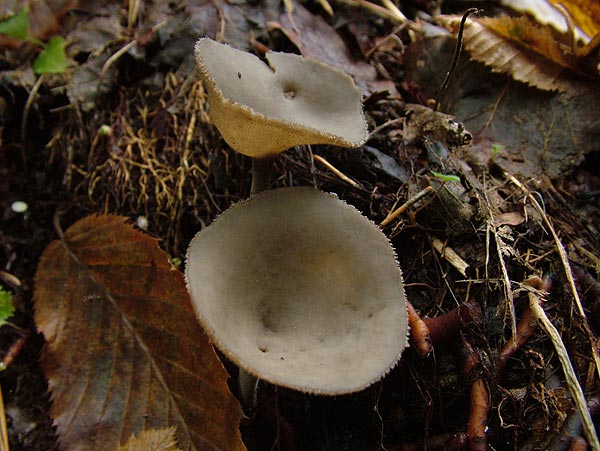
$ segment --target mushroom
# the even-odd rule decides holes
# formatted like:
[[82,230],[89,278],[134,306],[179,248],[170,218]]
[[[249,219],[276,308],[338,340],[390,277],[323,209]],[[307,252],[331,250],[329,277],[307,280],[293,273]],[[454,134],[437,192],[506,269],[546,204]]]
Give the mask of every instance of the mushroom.
[[339,70],[316,60],[306,59],[298,55],[268,51],[266,57],[268,65],[252,54],[241,51],[207,38],[200,38],[195,47],[196,59],[207,87],[211,118],[227,143],[235,150],[253,158],[253,193],[268,188],[268,174],[272,158],[283,150],[297,145],[314,144],[329,144],[348,147],[357,147],[365,142],[367,135],[367,128],[362,109],[361,94],[350,76]]
[[197,316],[215,345],[244,371],[274,384],[310,393],[334,395],[359,391],[383,377],[397,362],[407,343],[407,311],[402,276],[392,246],[380,229],[354,208],[331,195],[306,186],[263,191],[233,206],[195,236],[189,247],[185,272],[187,284]]

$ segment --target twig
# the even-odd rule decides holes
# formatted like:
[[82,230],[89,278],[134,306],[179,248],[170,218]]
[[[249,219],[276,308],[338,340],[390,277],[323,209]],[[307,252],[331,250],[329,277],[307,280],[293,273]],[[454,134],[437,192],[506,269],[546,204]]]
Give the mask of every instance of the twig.
[[504,175],[525,194],[542,218],[546,226],[552,235],[556,245],[564,270],[566,278],[568,282],[571,293],[574,299],[590,344],[597,374],[600,376],[600,356],[594,335],[590,327],[577,290],[575,282],[566,251],[559,238],[553,226],[545,213],[544,209],[540,205],[536,199],[532,194],[518,179],[504,171]]
[[558,331],[546,315],[542,305],[541,299],[535,292],[529,292],[529,306],[534,316],[551,340],[555,349],[565,376],[567,387],[583,420],[583,429],[587,439],[591,447],[594,451],[600,451],[600,443],[598,439],[590,413],[587,407],[585,397],[574,370],[564,344]]
[[[388,40],[392,39],[397,38],[396,34],[400,32],[410,24],[410,22],[404,22],[397,26],[387,35],[370,48],[364,55],[365,58],[370,58],[375,51],[382,45],[386,43]],[[371,137],[373,133],[369,134],[369,138]],[[398,119],[393,119],[390,121],[394,121]],[[399,118],[402,119],[404,118]]]
[[322,164],[327,168],[333,173],[341,179],[356,188],[362,188],[361,185],[344,174],[330,163],[324,158],[319,155],[313,154],[313,159],[320,162]]
[[436,251],[456,269],[462,275],[466,278],[466,271],[469,267],[469,264],[462,259],[453,249],[445,245],[442,241],[435,237],[432,237],[431,241],[433,246]]
[[431,186],[429,186],[424,189],[408,200],[401,206],[395,210],[389,213],[383,221],[379,225],[380,229],[386,226],[397,218],[401,214],[411,206],[422,198],[434,192],[434,188]]
[[381,0],[384,7],[388,9],[393,15],[396,19],[398,21],[402,23],[407,21],[408,19],[407,18],[398,8],[391,0]]
[[468,8],[462,17],[459,28],[457,39],[457,41],[452,59],[451,67],[447,73],[438,93],[434,109],[436,111],[438,111],[438,107],[441,99],[445,93],[449,85],[450,79],[452,75],[456,69],[462,49],[463,39],[463,34],[466,20],[470,14],[480,12],[480,10],[476,8]]
[[368,142],[370,139],[382,130],[392,125],[394,125],[399,123],[403,123],[405,119],[404,117],[399,117],[401,118],[397,118],[389,120],[382,124],[374,128],[369,134],[366,141]]
[[45,78],[44,74],[41,74],[36,81],[29,94],[22,113],[20,134],[21,142],[21,157],[24,168],[28,167],[27,166],[27,161],[25,149],[26,144],[27,124],[30,110],[34,100]]
[[21,351],[26,343],[27,339],[26,335],[18,338],[8,349],[0,362],[0,371],[5,371],[14,359]]
[[356,7],[361,7],[382,18],[390,20],[394,22],[403,23],[406,19],[403,15],[400,17],[395,14],[390,10],[386,8],[371,2],[364,0],[337,0],[341,3]]
[[503,285],[510,315],[511,329],[511,339],[516,340],[517,329],[516,314],[514,303],[514,298],[510,280],[506,264],[503,256],[501,239],[498,234],[493,215],[487,195],[485,196],[486,202],[485,204],[488,211],[489,219],[487,229],[486,250],[486,277],[487,275],[487,267],[489,256],[489,232],[492,231],[494,235],[494,240],[502,274]]
[[[111,66],[122,56],[130,50],[133,46],[139,42],[139,38],[135,38],[117,51],[106,60],[101,70],[99,78],[104,78],[104,77]],[[151,33],[154,33],[166,25],[168,21],[163,21],[151,27]]]
[[0,386],[0,451],[9,451],[9,444],[6,417],[5,407],[2,395],[2,391]]

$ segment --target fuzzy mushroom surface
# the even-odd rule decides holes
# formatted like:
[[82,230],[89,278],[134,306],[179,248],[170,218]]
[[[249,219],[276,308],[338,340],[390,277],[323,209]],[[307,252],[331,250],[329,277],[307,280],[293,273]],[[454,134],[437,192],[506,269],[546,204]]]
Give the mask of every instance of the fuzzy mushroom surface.
[[185,272],[189,292],[198,317],[215,345],[243,370],[272,383],[306,392],[333,395],[359,391],[383,377],[397,362],[407,344],[407,312],[402,276],[392,246],[381,230],[354,208],[332,195],[307,187],[295,187],[265,191],[233,206],[195,236],[189,247]]
[[290,147],[307,144],[330,144],[348,147],[359,147],[367,138],[367,128],[362,109],[361,94],[350,76],[339,70],[316,60],[307,59],[295,54],[268,52],[266,56],[267,64],[254,55],[217,42],[208,38],[202,38],[196,43],[195,54],[199,68],[207,87],[211,118],[228,144],[237,151],[248,156],[260,158],[276,154]]

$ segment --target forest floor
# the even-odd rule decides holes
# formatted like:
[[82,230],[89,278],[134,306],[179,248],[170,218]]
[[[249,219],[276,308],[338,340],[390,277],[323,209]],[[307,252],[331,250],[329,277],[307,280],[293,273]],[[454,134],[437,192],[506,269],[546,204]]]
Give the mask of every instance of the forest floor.
[[[386,378],[359,393],[335,397],[309,395],[261,383],[257,410],[247,413],[240,426],[242,440],[249,450],[341,450],[476,449],[474,434],[481,434],[491,449],[565,449],[573,436],[584,436],[574,394],[580,388],[594,413],[598,410],[599,376],[597,346],[600,329],[600,125],[599,76],[566,75],[559,89],[539,89],[540,79],[522,83],[469,58],[477,45],[468,40],[447,88],[438,99],[438,92],[453,61],[457,26],[464,3],[444,1],[445,27],[431,25],[427,2],[405,2],[407,23],[387,8],[370,9],[350,1],[332,2],[333,17],[316,1],[297,3],[291,12],[278,2],[131,1],[141,8],[135,12],[120,1],[41,1],[47,12],[30,10],[31,35],[43,42],[58,34],[66,38],[67,71],[37,75],[32,68],[40,45],[0,37],[0,286],[11,294],[17,312],[0,330],[0,351],[7,365],[0,378],[11,451],[60,449],[47,379],[42,365],[45,341],[34,320],[35,275],[43,250],[74,222],[91,214],[119,214],[156,239],[178,269],[183,269],[187,246],[194,234],[233,204],[249,196],[251,161],[229,149],[209,119],[206,93],[194,64],[193,49],[197,37],[208,36],[262,56],[266,50],[295,52],[337,66],[351,75],[361,90],[371,137],[360,149],[342,149],[332,146],[299,146],[282,153],[275,163],[273,187],[307,185],[333,193],[379,225],[394,245],[404,277],[407,298],[422,318],[435,318],[466,305],[472,307],[453,332],[435,338],[433,351],[421,356],[414,342]],[[561,338],[557,342],[545,328],[536,326],[531,302],[540,304]],[[578,379],[565,378],[561,343]],[[494,2],[481,2],[488,17],[502,12]],[[392,221],[387,216],[409,200],[409,206]],[[17,210],[14,201],[26,202],[26,211]],[[9,6],[0,9],[0,19],[9,16]],[[235,366],[225,361],[226,368],[235,376]]]

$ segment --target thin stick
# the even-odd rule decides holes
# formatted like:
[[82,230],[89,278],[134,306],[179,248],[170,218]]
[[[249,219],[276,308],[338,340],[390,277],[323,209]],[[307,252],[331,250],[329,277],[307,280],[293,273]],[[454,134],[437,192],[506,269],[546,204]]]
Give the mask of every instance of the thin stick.
[[388,9],[399,22],[405,22],[408,20],[407,18],[398,8],[391,0],[381,0],[384,7]]
[[400,32],[410,24],[410,22],[404,22],[394,28],[391,33],[390,33],[381,40],[379,41],[364,54],[365,58],[370,58],[373,53],[382,45],[386,43],[388,40],[392,39],[397,38],[396,34]]
[[561,337],[558,331],[546,315],[544,310],[541,305],[540,298],[533,292],[529,292],[529,306],[535,317],[551,340],[555,349],[563,370],[569,391],[582,418],[584,432],[591,447],[594,451],[600,451],[600,443],[594,427],[593,421],[589,412],[583,391],[580,385]]
[[447,261],[462,275],[466,278],[466,271],[470,265],[463,260],[453,249],[445,245],[442,241],[435,237],[432,237],[432,244],[435,250]]
[[341,3],[356,7],[361,7],[382,18],[390,20],[396,22],[403,23],[404,21],[390,10],[377,4],[364,0],[337,0]]
[[591,345],[592,353],[598,375],[600,376],[600,357],[596,341],[593,333],[590,327],[577,290],[575,282],[566,251],[559,238],[553,226],[542,208],[536,199],[522,183],[512,175],[510,175],[504,171],[504,175],[525,194],[542,218],[546,226],[550,231],[553,237],[561,260],[571,293],[574,299],[579,313],[582,319],[582,323],[586,332]]
[[447,73],[438,93],[435,105],[434,110],[437,111],[441,99],[445,93],[449,85],[450,79],[456,68],[458,64],[459,59],[462,49],[464,27],[467,19],[470,14],[480,12],[480,10],[476,8],[468,8],[462,17],[460,24],[457,38],[457,42],[455,47],[451,65],[451,67]]
[[0,451],[9,451],[9,446],[7,426],[6,417],[5,407],[2,395],[2,391],[0,386]]
[[26,143],[27,125],[29,113],[32,106],[35,98],[45,78],[45,74],[41,74],[39,78],[36,81],[29,94],[22,113],[20,134],[21,142],[21,157],[24,168],[27,168],[27,159],[25,147],[26,147]]
[[510,316],[511,332],[511,340],[517,340],[517,324],[515,307],[514,302],[514,297],[507,267],[503,257],[501,237],[498,234],[489,200],[486,193],[485,198],[485,206],[488,212],[489,220],[487,225],[486,252],[486,278],[487,276],[487,269],[489,261],[489,241],[490,229],[494,235],[494,241],[496,245],[496,250],[500,264],[504,290]]
[[397,118],[389,120],[382,124],[374,128],[369,134],[366,141],[368,142],[370,139],[382,130],[392,125],[403,123],[405,119],[404,117],[400,117],[402,118]]
[[319,155],[313,154],[313,159],[321,163],[322,164],[338,177],[351,185],[356,188],[362,188],[361,185],[344,174],[330,163],[324,158]]
[[408,200],[401,206],[395,210],[389,213],[383,221],[379,225],[380,229],[386,226],[396,219],[402,213],[419,200],[435,191],[432,186],[429,186],[424,189]]

